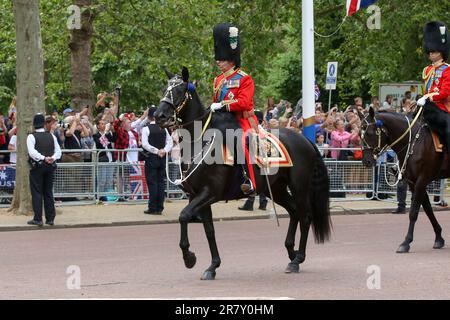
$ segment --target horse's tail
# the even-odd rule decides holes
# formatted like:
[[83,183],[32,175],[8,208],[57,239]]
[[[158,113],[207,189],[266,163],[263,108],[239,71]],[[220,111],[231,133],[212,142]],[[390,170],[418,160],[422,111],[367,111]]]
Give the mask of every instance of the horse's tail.
[[330,195],[329,188],[329,179],[327,167],[326,167],[322,157],[319,152],[316,146],[314,146],[318,155],[314,166],[311,191],[310,196],[310,201],[312,217],[312,224],[316,242],[319,243],[323,243],[329,239],[332,226],[330,216],[330,203],[329,199]]

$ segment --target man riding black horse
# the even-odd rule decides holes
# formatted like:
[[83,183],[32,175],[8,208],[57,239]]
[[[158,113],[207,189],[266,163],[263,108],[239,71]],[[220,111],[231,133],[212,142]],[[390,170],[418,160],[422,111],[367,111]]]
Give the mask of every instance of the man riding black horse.
[[252,129],[257,130],[258,121],[254,113],[253,101],[254,91],[254,83],[252,77],[240,70],[240,50],[239,29],[228,23],[223,23],[215,26],[213,30],[215,57],[216,63],[222,74],[215,78],[214,83],[214,92],[213,103],[210,108],[213,112],[225,108],[227,112],[234,113],[242,130],[242,145],[245,155],[245,161],[247,165],[243,165],[244,176],[246,180],[241,186],[242,192],[248,195],[254,193],[256,186],[253,168],[250,160],[250,156],[246,144],[248,134]]
[[424,28],[424,32],[425,52],[427,53],[432,64],[425,68],[423,72],[423,78],[425,82],[425,95],[417,101],[417,105],[425,107],[423,115],[427,123],[432,130],[439,134],[444,141],[450,158],[450,65],[445,62],[448,61],[450,50],[450,35],[446,26],[440,22],[428,22]]

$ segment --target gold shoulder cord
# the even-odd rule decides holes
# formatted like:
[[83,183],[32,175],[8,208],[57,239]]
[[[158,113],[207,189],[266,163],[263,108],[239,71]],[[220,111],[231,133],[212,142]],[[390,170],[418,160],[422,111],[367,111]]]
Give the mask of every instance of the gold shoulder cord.
[[214,88],[214,96],[216,99],[216,95],[218,100],[219,97],[217,95],[222,89],[224,82],[225,84],[225,79],[227,78],[223,77],[219,83]]
[[[427,69],[429,67],[427,67],[425,68],[424,68],[422,76],[424,81],[425,81],[425,89],[428,93],[428,85],[430,81],[434,78],[435,72],[435,67],[432,67],[428,73],[427,74]],[[431,89],[431,86],[430,87]]]

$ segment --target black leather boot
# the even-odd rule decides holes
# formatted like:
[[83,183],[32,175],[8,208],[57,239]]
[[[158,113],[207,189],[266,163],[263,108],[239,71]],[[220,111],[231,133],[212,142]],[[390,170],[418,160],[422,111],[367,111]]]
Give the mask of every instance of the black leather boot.
[[247,211],[253,211],[254,201],[254,197],[249,197],[246,201],[243,206],[237,208],[240,210]]

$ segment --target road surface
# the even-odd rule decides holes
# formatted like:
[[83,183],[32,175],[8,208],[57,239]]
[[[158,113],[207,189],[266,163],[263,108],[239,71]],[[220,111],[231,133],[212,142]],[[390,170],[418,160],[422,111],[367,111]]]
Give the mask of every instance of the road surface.
[[[288,262],[284,241],[288,219],[281,219],[281,228],[277,227],[274,220],[229,221],[216,223],[216,234],[222,261],[215,281],[201,281],[200,276],[211,260],[202,226],[198,224],[189,226],[191,249],[197,254],[197,265],[189,270],[184,267],[179,248],[179,225],[175,224],[119,227],[0,232],[0,297],[9,299],[28,298],[165,298],[257,297],[308,299],[450,299],[450,249],[433,250],[434,233],[425,215],[421,213],[416,227],[415,238],[409,254],[396,254],[395,250],[405,236],[408,220],[408,215],[377,214],[333,216],[334,229],[331,241],[323,245],[316,245],[310,236],[306,262],[301,265],[301,272],[297,274],[284,274],[284,269]],[[450,211],[436,214],[443,228],[443,235],[450,246]]]

